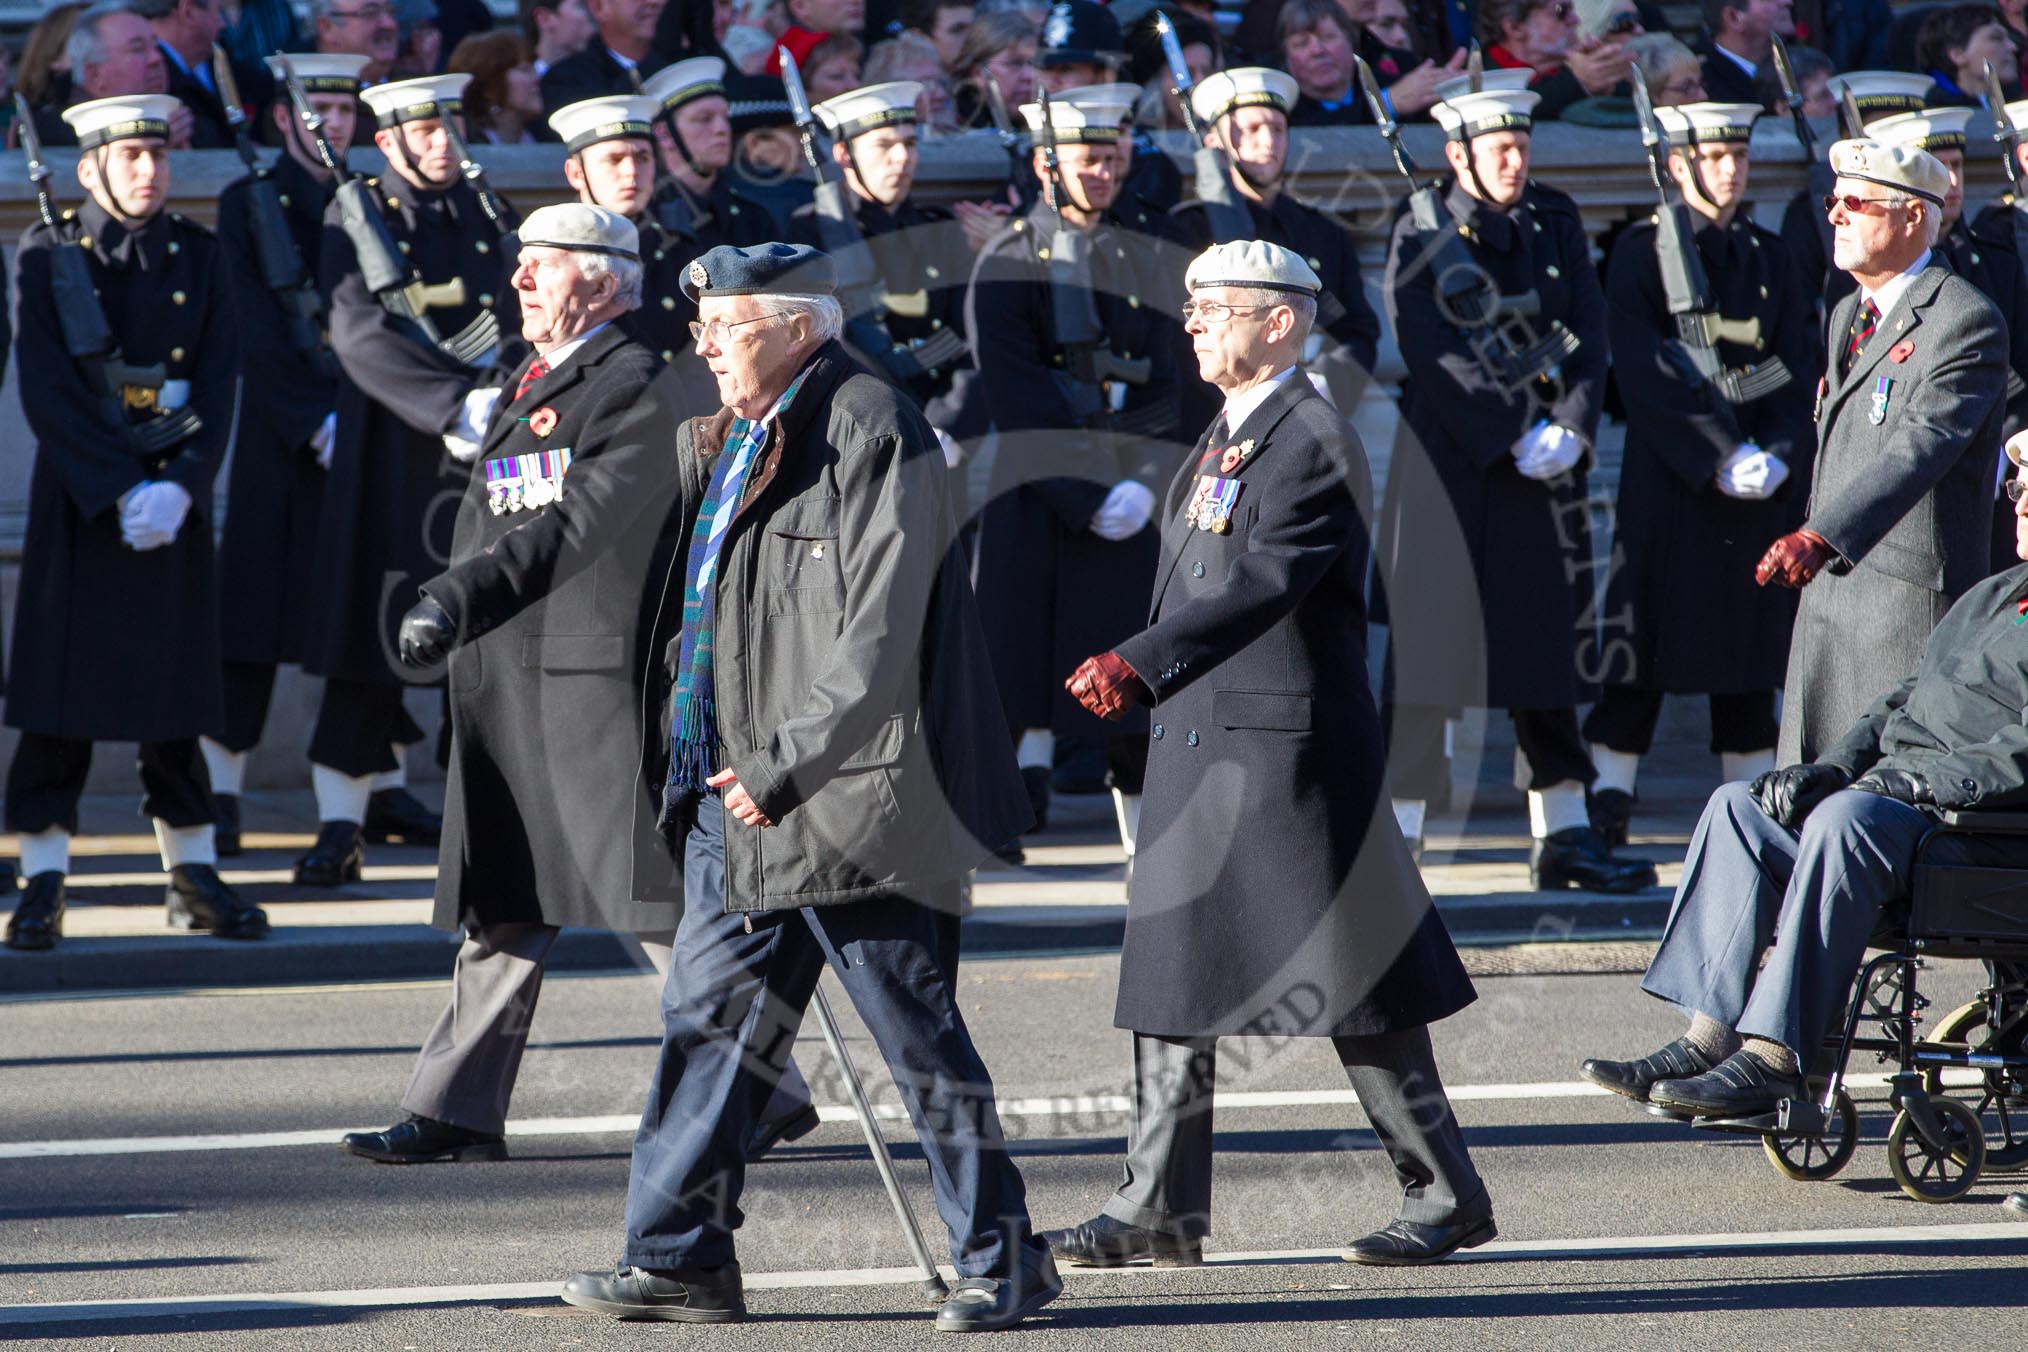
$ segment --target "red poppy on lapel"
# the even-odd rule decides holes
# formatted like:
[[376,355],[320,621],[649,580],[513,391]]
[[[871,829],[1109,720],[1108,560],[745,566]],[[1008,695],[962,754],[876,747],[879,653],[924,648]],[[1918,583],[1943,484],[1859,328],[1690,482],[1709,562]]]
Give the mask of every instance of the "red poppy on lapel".
[[1904,339],[1891,348],[1888,354],[1888,361],[1897,364],[1905,363],[1913,353],[1914,349],[1912,341]]
[[553,431],[558,421],[558,416],[553,408],[545,406],[536,410],[529,418],[530,430],[539,437],[545,437]]

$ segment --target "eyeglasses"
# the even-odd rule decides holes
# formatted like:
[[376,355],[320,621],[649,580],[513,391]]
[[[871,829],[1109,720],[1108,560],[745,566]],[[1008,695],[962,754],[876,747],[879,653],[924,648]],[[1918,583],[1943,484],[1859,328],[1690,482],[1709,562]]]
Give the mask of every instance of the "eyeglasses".
[[1226,322],[1238,314],[1274,308],[1271,304],[1261,304],[1246,306],[1236,306],[1222,303],[1187,301],[1181,307],[1180,313],[1186,324],[1195,319],[1200,319],[1209,324]]
[[[1821,198],[1826,215],[1842,205],[1849,215],[1872,214],[1884,214],[1891,208],[1906,206],[1907,202],[1892,202],[1885,199],[1862,198],[1849,194],[1827,194]],[[1868,209],[1875,206],[1882,208],[1878,213]]]
[[327,16],[335,20],[345,20],[358,19],[370,24],[392,16],[393,12],[392,6],[384,3],[368,4],[356,10],[342,11],[334,9],[326,11]]
[[771,314],[747,320],[729,323],[718,319],[707,323],[696,321],[689,322],[688,329],[694,344],[708,339],[712,347],[723,348],[727,342],[733,330],[779,317]]
[[2024,481],[2018,478],[2009,478],[2004,485],[2004,491],[2009,503],[2018,503],[2023,496],[2028,493],[2028,481]]

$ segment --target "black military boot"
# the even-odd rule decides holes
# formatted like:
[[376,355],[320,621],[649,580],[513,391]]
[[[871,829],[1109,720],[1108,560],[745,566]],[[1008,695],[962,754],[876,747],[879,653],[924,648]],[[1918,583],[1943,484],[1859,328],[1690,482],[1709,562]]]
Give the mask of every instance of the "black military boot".
[[1536,890],[1556,890],[1571,888],[1612,893],[1631,893],[1656,885],[1655,865],[1645,860],[1615,858],[1597,831],[1588,826],[1566,828],[1532,843],[1530,861],[1531,883]]
[[373,791],[369,798],[363,829],[364,840],[370,843],[399,843],[434,847],[439,844],[442,830],[442,815],[432,811],[404,787]]
[[173,867],[165,894],[168,924],[173,929],[210,931],[215,937],[242,940],[262,940],[269,936],[269,921],[263,909],[246,902],[224,882],[213,865],[205,864],[186,864]]
[[242,833],[239,795],[216,793],[214,797],[215,807],[215,849],[220,858],[238,857],[242,852]]
[[364,856],[360,825],[349,821],[336,820],[323,822],[316,841],[309,853],[296,860],[292,881],[299,886],[332,887],[359,880]]
[[1632,809],[1636,800],[1633,795],[1621,790],[1608,788],[1587,795],[1589,821],[1591,825],[1610,849],[1627,846]]
[[30,878],[26,891],[10,917],[5,933],[5,946],[22,951],[51,950],[62,937],[62,919],[66,904],[65,873],[49,869]]

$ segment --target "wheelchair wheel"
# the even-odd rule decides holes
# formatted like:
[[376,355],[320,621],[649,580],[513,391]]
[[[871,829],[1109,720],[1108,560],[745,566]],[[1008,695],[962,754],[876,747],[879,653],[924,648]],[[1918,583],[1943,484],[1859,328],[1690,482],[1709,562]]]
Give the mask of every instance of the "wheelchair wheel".
[[[1982,1172],[2000,1174],[2028,1171],[2028,1102],[2000,1071],[1987,1070],[1974,1110],[1980,1118],[1987,1148]],[[1984,1000],[1973,1000],[1955,1010],[1939,1023],[1931,1040],[1938,1044],[1971,1052],[1998,1051],[2005,1055],[2008,1051],[1987,1046],[1991,1039],[1990,1012]],[[1932,1066],[1923,1072],[1924,1088],[1934,1097],[1944,1094],[1941,1070]]]
[[1903,1191],[1914,1200],[1937,1203],[1952,1201],[1966,1193],[1977,1181],[1985,1155],[1983,1134],[1977,1117],[1962,1102],[1939,1096],[1928,1101],[1945,1127],[1946,1143],[1942,1150],[1932,1146],[1915,1126],[1907,1109],[1898,1113],[1888,1136],[1889,1171]]
[[1764,1150],[1770,1163],[1778,1173],[1794,1181],[1824,1181],[1836,1175],[1853,1156],[1858,1140],[1857,1110],[1848,1094],[1840,1088],[1822,1136],[1770,1133],[1762,1138]]

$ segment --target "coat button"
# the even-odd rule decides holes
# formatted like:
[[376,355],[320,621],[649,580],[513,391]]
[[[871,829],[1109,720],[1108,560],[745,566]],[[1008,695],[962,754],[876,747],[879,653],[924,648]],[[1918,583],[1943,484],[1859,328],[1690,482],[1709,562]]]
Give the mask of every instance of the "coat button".
[[1192,575],[1197,578],[1201,578],[1205,576],[1205,567],[1200,561],[1192,564]]
[[675,301],[673,297],[664,295],[661,299],[661,304],[665,311],[672,311],[675,307]]
[[490,293],[481,293],[477,300],[480,307],[484,308],[493,306],[494,298]]
[[169,358],[172,363],[179,363],[183,361],[186,355],[184,347],[172,347],[169,354]]
[[666,257],[666,249],[658,249],[655,253],[654,260],[658,262],[663,261]]
[[665,363],[672,362],[674,358],[673,351],[665,350],[660,354]]
[[1961,780],[1961,787],[1968,792],[1976,792],[1977,784],[1973,779],[1966,777]]
[[927,266],[925,269],[925,275],[932,280],[940,277],[940,270],[934,266]]
[[476,252],[482,255],[486,254],[490,252],[490,246],[485,240],[477,240],[474,245]]
[[1186,736],[1186,744],[1192,747],[1196,747],[1199,743],[1199,734],[1194,730],[1190,730]]
[[173,291],[171,297],[173,305],[181,306],[187,303],[187,294],[181,290]]
[[172,239],[167,245],[167,252],[172,255],[176,254],[180,252],[180,243]]
[[1163,726],[1159,724],[1155,724],[1151,730],[1151,736],[1158,741],[1164,737],[1164,730]]
[[397,247],[401,253],[406,254],[411,253],[411,245],[408,240],[397,241]]

